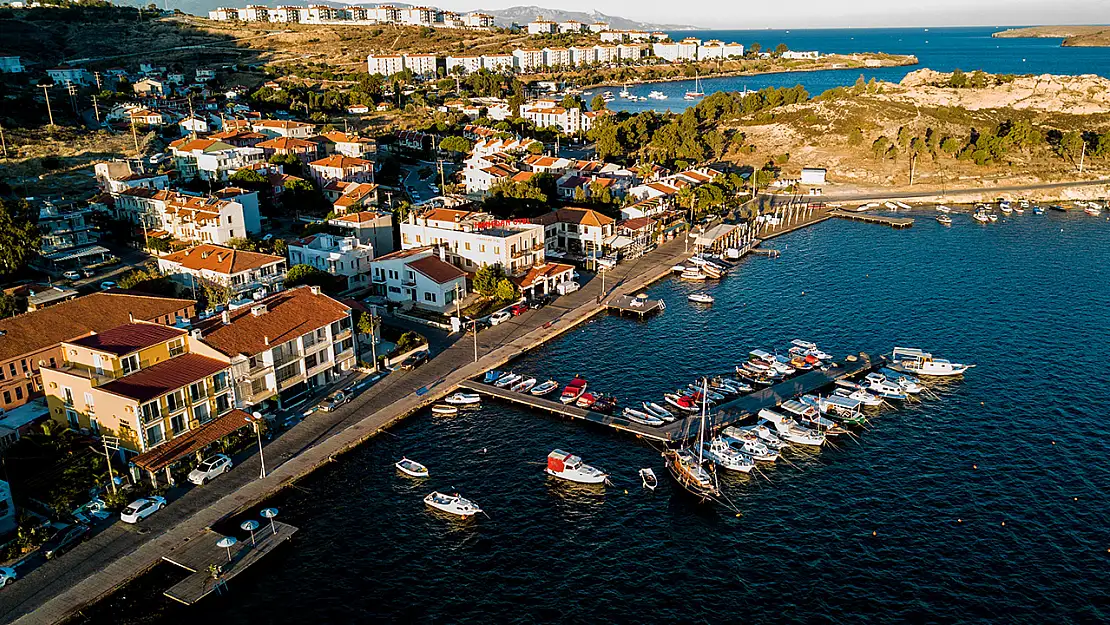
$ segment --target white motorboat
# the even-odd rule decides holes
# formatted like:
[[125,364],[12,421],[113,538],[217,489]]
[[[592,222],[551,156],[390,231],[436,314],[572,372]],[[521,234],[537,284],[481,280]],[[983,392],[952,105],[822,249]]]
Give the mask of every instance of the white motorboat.
[[511,386],[522,379],[522,375],[510,372],[504,375],[493,383],[495,387],[503,388]]
[[632,422],[652,427],[657,427],[664,424],[664,420],[660,418],[633,408],[627,407],[622,410],[622,416]]
[[608,482],[608,474],[597,468],[583,463],[580,457],[561,450],[557,449],[549,453],[545,472],[550,475],[573,482],[585,484],[599,484]]
[[983,223],[987,223],[992,220],[990,220],[987,214],[981,211],[977,211],[973,214],[973,218],[976,222]]
[[993,223],[998,221],[999,217],[997,214],[993,213],[988,213],[987,216],[988,220]]
[[702,443],[703,451],[706,458],[725,469],[738,472],[749,473],[755,465],[754,460],[747,455],[734,449],[726,442],[717,438],[711,441]]
[[672,266],[672,272],[679,273],[685,272],[688,268],[684,265],[680,264],[675,264],[677,265]]
[[639,474],[642,480],[643,487],[649,490],[654,491],[659,482],[652,468],[644,468],[639,470]]
[[895,347],[890,359],[902,369],[918,375],[935,376],[951,376],[963,374],[967,370],[975,366],[957,363],[944,359],[935,358],[930,354],[919,349]]
[[672,422],[676,420],[675,415],[658,404],[650,401],[644,401],[642,404],[644,411],[651,415],[661,419],[667,422]]
[[445,398],[443,401],[448,404],[453,405],[471,405],[480,403],[481,399],[480,395],[476,393],[457,392]]
[[872,373],[867,376],[861,384],[864,388],[884,399],[903,400],[908,399],[908,394],[898,385],[891,382],[879,374]]
[[530,378],[523,379],[513,384],[510,389],[512,392],[523,393],[529,392],[537,383],[537,379],[533,377],[528,377]]
[[757,424],[748,426],[729,426],[724,429],[722,433],[727,436],[743,440],[747,440],[748,438],[755,437],[770,450],[774,452],[780,452],[790,446],[789,442],[782,439],[770,428],[762,424]]
[[706,304],[711,304],[715,301],[713,297],[707,294],[703,293],[692,293],[688,295],[688,300],[695,303]]
[[554,380],[548,380],[537,385],[530,390],[530,393],[535,396],[544,396],[558,389],[558,382]]
[[1092,202],[1088,204],[1084,211],[1086,213],[1089,215],[1096,216],[1101,213],[1101,208],[1097,204]]
[[664,100],[668,99],[668,96],[660,91],[654,90],[649,93],[647,97],[651,99],[660,100]]
[[849,399],[861,402],[864,406],[873,407],[881,406],[883,402],[882,399],[864,389],[851,390],[844,388],[838,388],[833,391],[833,396]]
[[465,518],[468,518],[476,514],[483,512],[477,504],[458,495],[445,494],[434,491],[424,498],[425,503],[431,507],[444,512]]
[[433,414],[447,416],[454,415],[458,413],[458,408],[455,406],[444,404],[437,404],[432,407],[431,411]]
[[847,432],[834,421],[823,416],[815,405],[796,400],[788,400],[781,404],[781,408],[800,425],[823,433],[827,436],[836,436]]
[[943,213],[943,214],[947,214],[951,212],[951,208],[944,205],[937,205],[936,208],[937,211]]
[[826,440],[825,434],[813,429],[805,427],[797,423],[794,419],[767,409],[761,409],[757,415],[772,426],[779,437],[791,443],[810,446],[822,446]]
[[924,388],[918,379],[906,374],[884,367],[879,370],[879,374],[883,376],[888,380],[899,385],[906,393],[913,395],[919,394],[923,392]]
[[395,467],[403,473],[412,477],[420,477],[418,478],[428,477],[429,472],[426,466],[418,462],[403,457],[401,460],[395,463]]
[[749,456],[758,461],[773,462],[777,460],[780,454],[772,450],[755,435],[745,433],[744,438],[738,438],[726,435],[722,435],[720,439],[734,449]]
[[680,278],[688,280],[703,281],[709,277],[699,269],[687,269],[680,274]]
[[941,214],[936,217],[936,221],[941,224],[947,226],[952,225],[953,221],[951,217],[945,214]]
[[823,361],[832,360],[832,356],[829,354],[820,350],[815,343],[798,339],[793,339],[791,344],[804,350],[807,354],[812,355],[818,359]]

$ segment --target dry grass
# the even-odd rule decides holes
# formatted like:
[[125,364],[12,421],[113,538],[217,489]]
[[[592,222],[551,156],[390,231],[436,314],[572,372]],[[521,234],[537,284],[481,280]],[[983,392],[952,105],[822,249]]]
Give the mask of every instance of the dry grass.
[[[92,133],[65,127],[59,127],[51,131],[45,128],[12,130],[5,133],[9,159],[0,159],[0,178],[24,196],[56,195],[79,196],[92,192],[95,187],[92,166],[96,162],[136,155],[131,134]],[[153,134],[138,135],[139,147],[146,151],[155,138]],[[57,158],[58,166],[50,169],[50,157]]]

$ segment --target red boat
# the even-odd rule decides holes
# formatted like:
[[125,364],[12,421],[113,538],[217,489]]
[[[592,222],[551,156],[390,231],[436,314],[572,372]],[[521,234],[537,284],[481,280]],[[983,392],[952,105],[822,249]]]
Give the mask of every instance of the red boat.
[[586,392],[579,397],[575,403],[576,406],[583,408],[589,408],[593,406],[596,401],[596,397],[592,394],[594,393]]
[[575,376],[573,380],[566,385],[560,396],[560,401],[565,404],[570,404],[576,402],[581,395],[586,391],[587,381],[579,376]]

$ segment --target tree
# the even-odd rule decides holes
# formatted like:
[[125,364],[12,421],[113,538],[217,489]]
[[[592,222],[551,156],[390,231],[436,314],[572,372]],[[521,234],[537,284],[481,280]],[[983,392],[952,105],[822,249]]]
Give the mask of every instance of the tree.
[[964,88],[968,86],[969,79],[964,72],[957,68],[953,72],[948,81],[948,86],[954,88]]
[[20,314],[24,311],[22,306],[20,306],[18,300],[13,296],[5,293],[0,295],[0,319],[11,317]]
[[789,49],[785,43],[781,43],[776,46],[775,51],[776,56],[781,57],[784,53],[788,51]]
[[1069,159],[1073,161],[1078,161],[1083,148],[1084,141],[1078,131],[1069,131],[1063,135],[1059,143],[1058,149],[1062,157]]
[[886,136],[881,136],[875,140],[872,145],[872,154],[876,159],[881,158],[885,155],[887,151],[892,145],[891,141]]
[[206,310],[210,310],[222,305],[226,305],[231,299],[234,293],[230,286],[208,281],[203,281],[199,283],[201,288],[198,295]]
[[499,281],[502,277],[502,273],[500,265],[484,265],[476,271],[473,283],[475,289],[480,295],[490,296],[496,293]]
[[165,253],[170,251],[170,244],[166,239],[158,237],[151,237],[147,239],[147,249],[154,252]]
[[439,143],[439,149],[445,151],[465,154],[470,152],[472,147],[470,141],[463,137],[459,136],[447,136]]
[[178,290],[177,286],[166,277],[162,275],[155,269],[146,269],[140,268],[127,273],[118,280],[118,287],[122,289],[134,290],[164,296],[175,296]]
[[321,270],[306,264],[298,264],[293,266],[288,270],[284,283],[285,287],[290,288],[295,286],[306,285],[329,287],[333,285],[333,279],[331,275]]
[[526,149],[530,154],[537,155],[542,154],[544,150],[544,146],[542,142],[536,141],[530,143]]
[[497,299],[501,301],[511,301],[517,298],[517,288],[511,281],[506,278],[502,278],[498,281],[495,294]]
[[960,151],[960,145],[959,141],[952,137],[945,137],[940,143],[940,149],[944,152],[950,155],[955,154]]
[[760,44],[757,42],[753,42],[749,48],[749,52],[753,55],[758,55],[762,49]]
[[848,146],[858,146],[863,142],[864,138],[863,132],[860,128],[856,127],[849,132],[848,139]]
[[591,100],[590,105],[590,110],[597,111],[604,110],[607,108],[607,104],[602,94],[599,94],[594,96]]
[[229,176],[229,181],[245,185],[266,185],[267,179],[260,173],[251,169],[240,169]]
[[0,274],[11,274],[22,268],[38,250],[41,238],[41,233],[33,217],[38,216],[28,201],[21,199],[13,201],[0,200]]

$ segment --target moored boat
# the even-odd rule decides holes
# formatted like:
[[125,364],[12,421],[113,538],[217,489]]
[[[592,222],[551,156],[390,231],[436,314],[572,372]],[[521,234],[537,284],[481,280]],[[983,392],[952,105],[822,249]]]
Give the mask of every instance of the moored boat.
[[556,448],[548,454],[545,472],[552,476],[581,484],[600,484],[608,482],[608,474],[598,468],[585,464],[580,457]]
[[707,275],[699,269],[695,268],[691,269],[688,268],[680,274],[680,278],[682,279],[698,281],[703,281],[707,279]]
[[432,414],[448,416],[457,414],[458,408],[455,406],[444,404],[436,404],[431,409]]
[[522,375],[509,372],[497,379],[493,384],[496,387],[503,388],[511,386],[522,379]]
[[596,398],[594,394],[590,392],[583,392],[574,403],[575,406],[583,408],[589,408],[593,406],[596,401]]
[[658,480],[652,468],[643,468],[639,470],[639,474],[642,480],[643,487],[653,492],[658,484]]
[[428,477],[429,472],[426,466],[418,462],[403,457],[402,459],[395,463],[395,467],[403,473],[412,477],[420,477],[418,478]]
[[558,382],[550,379],[533,387],[529,392],[535,396],[544,396],[558,389]]
[[705,457],[722,468],[732,471],[748,473],[754,468],[755,464],[752,458],[730,446],[726,441],[716,437],[714,440],[702,443],[702,450]]
[[666,422],[672,422],[676,420],[675,415],[658,404],[650,401],[645,401],[641,403],[645,412],[663,420]]
[[450,405],[471,405],[480,403],[481,399],[480,395],[476,393],[457,392],[443,399],[444,402]]
[[560,401],[565,404],[570,404],[574,402],[585,392],[587,384],[586,379],[576,376],[563,390],[560,396]]
[[959,375],[976,365],[954,363],[945,359],[935,358],[930,354],[919,349],[895,347],[891,355],[891,361],[900,368],[917,375],[936,376],[950,376]]
[[950,216],[943,214],[936,216],[936,220],[943,225],[949,226],[954,222]]
[[533,377],[528,377],[513,384],[510,389],[511,391],[519,393],[527,393],[536,385],[537,379]]
[[822,446],[826,440],[825,434],[813,429],[805,427],[797,423],[794,419],[767,409],[761,409],[758,414],[760,418],[769,423],[779,437],[791,443],[809,446]]
[[640,410],[629,407],[625,407],[622,412],[622,416],[632,422],[652,427],[657,427],[664,424],[664,420]]
[[468,518],[476,514],[483,512],[477,504],[458,495],[445,494],[434,491],[426,496],[424,500],[427,505],[438,510],[464,518]]
[[688,295],[688,300],[692,302],[703,304],[711,304],[715,301],[713,297],[705,293],[692,293]]
[[696,403],[688,396],[672,393],[667,393],[663,396],[666,402],[684,412],[697,412],[698,408]]

